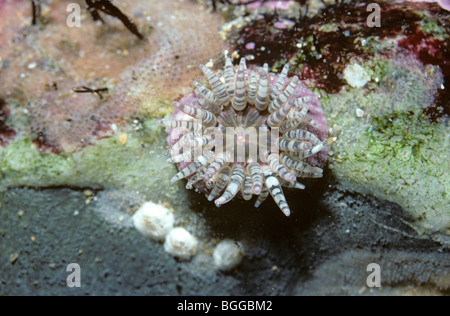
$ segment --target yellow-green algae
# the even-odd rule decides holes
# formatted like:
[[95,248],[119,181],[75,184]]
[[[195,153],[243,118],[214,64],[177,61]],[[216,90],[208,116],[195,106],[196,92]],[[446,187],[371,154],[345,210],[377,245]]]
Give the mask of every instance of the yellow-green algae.
[[[98,188],[121,188],[146,192],[158,192],[160,200],[172,196],[177,192],[178,186],[173,186],[169,181],[170,177],[175,171],[174,166],[167,163],[164,155],[166,151],[165,134],[153,119],[147,119],[140,124],[141,128],[137,132],[135,127],[131,126],[126,130],[117,132],[114,136],[97,141],[95,145],[87,147],[75,153],[67,154],[40,153],[36,146],[26,137],[20,137],[5,148],[0,149],[0,189],[22,186],[39,187],[64,186]],[[120,136],[127,134],[126,144],[121,143]]]
[[335,157],[332,161],[331,166],[339,180],[348,184],[358,192],[369,194],[394,202],[405,208],[417,222],[417,226],[424,230],[443,231],[450,228],[450,172],[449,165],[450,127],[430,123],[412,113],[399,113],[395,112],[390,115],[373,119],[371,127],[365,126],[356,138],[348,133],[343,132],[338,142],[339,146],[333,146]]
[[399,204],[415,219],[415,228],[420,232],[432,233],[437,231],[448,233],[450,229],[450,129],[447,123],[433,123],[427,120],[423,112],[423,108],[431,105],[433,101],[433,93],[440,88],[440,78],[437,74],[438,69],[427,67],[413,71],[395,61],[375,59],[365,63],[364,67],[369,70],[372,80],[364,89],[353,89],[348,87],[336,95],[324,95],[322,99],[322,106],[331,128],[331,138],[332,142],[329,163],[331,169],[338,180],[354,191],[375,196]]

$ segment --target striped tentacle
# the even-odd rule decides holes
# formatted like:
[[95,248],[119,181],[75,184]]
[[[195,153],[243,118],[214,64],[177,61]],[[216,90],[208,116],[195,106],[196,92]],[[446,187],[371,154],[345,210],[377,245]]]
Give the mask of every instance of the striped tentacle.
[[173,105],[177,107],[182,111],[192,117],[202,121],[202,124],[208,127],[214,126],[217,124],[217,120],[215,115],[211,112],[197,108],[182,104],[174,100]]
[[303,171],[299,171],[292,168],[287,167],[291,172],[291,173],[295,174],[296,177],[305,178],[321,178],[323,177],[323,173],[316,173]]
[[192,149],[196,150],[200,150],[205,149],[202,147],[212,144],[212,138],[209,136],[199,136],[195,134],[191,133],[189,134],[185,134],[170,150],[172,156],[174,157],[178,156],[180,149],[183,149],[183,153],[185,151],[193,150]]
[[192,189],[196,183],[197,183],[203,179],[204,171],[205,173],[204,169],[201,169],[191,177],[188,181],[186,185],[186,189]]
[[307,114],[309,109],[308,106],[304,106],[299,112],[291,110],[286,117],[286,118],[283,124],[281,125],[280,130],[281,132],[285,132],[296,128],[303,121]]
[[267,160],[269,164],[270,169],[277,175],[278,175],[284,180],[288,182],[293,182],[296,180],[296,176],[287,168],[281,163],[280,162],[280,158],[278,155],[271,153],[267,158]]
[[252,71],[250,81],[248,95],[248,103],[251,105],[255,105],[257,94],[258,89],[259,75],[256,71]]
[[269,166],[265,165],[263,168],[265,183],[268,189],[274,200],[281,210],[286,216],[290,216],[290,210],[285,197],[281,186],[277,178],[273,173]]
[[194,92],[196,95],[198,99],[198,103],[201,108],[205,110],[209,111],[215,114],[219,114],[220,113],[222,109],[221,106],[215,104],[206,98],[202,93],[200,89],[195,89]]
[[171,156],[175,156],[179,154],[180,150],[186,146],[189,146],[190,140],[195,138],[198,135],[195,133],[188,133],[181,136],[181,137],[169,150]]
[[299,113],[303,113],[302,119],[303,117],[303,116],[307,115],[307,114],[309,110],[309,106],[308,104],[300,105],[298,104],[301,103],[298,98],[295,101],[294,108],[290,111],[286,117],[286,119],[290,120],[295,118],[298,117]]
[[326,145],[326,142],[322,142],[317,145],[307,150],[303,151],[292,152],[291,155],[296,158],[307,158],[317,153],[323,149]]
[[217,179],[216,183],[209,196],[208,195],[208,200],[211,201],[215,199],[227,186],[231,177],[232,170],[231,167],[224,167],[220,172],[217,178]]
[[243,199],[247,201],[251,199],[252,197],[252,179],[250,175],[246,173],[245,177],[244,184],[242,187],[241,194],[242,192]]
[[269,190],[265,184],[262,189],[260,194],[255,202],[254,207],[257,208],[266,200],[270,193]]
[[297,140],[307,140],[312,142],[316,144],[320,143],[321,141],[317,136],[310,132],[306,130],[300,129],[294,129],[284,133],[283,137],[286,139]]
[[[248,72],[246,64],[245,65],[245,70],[244,74],[245,78],[245,88],[247,94],[249,90],[250,81],[249,72]],[[244,59],[244,64],[245,62],[245,57]],[[248,98],[247,101],[248,103]],[[242,63],[242,60],[241,61]]]
[[247,98],[246,93],[247,95],[246,82],[246,77],[247,69],[246,65],[245,58],[242,58],[237,72],[235,83],[235,91],[232,102],[232,107],[237,111],[243,111],[245,108],[247,104]]
[[[306,171],[302,171],[296,170],[296,169],[289,166],[285,163],[283,163],[282,158],[280,162],[288,171],[289,169],[289,172],[297,177],[306,178],[321,178],[323,177],[323,173],[322,169],[318,168],[313,171],[318,171],[316,172]],[[309,166],[312,168],[317,168],[315,167]]]
[[225,83],[227,90],[229,96],[231,97],[234,95],[235,83],[235,73],[231,58],[227,57],[226,57],[224,73]]
[[186,178],[190,176],[205,166],[213,156],[215,154],[212,152],[208,152],[203,156],[199,156],[195,161],[190,164],[185,168],[178,173],[171,179],[171,183],[173,183],[184,178]]
[[306,115],[303,121],[308,124],[314,127],[315,128],[319,128],[319,124],[309,115]]
[[291,81],[289,85],[286,88],[281,94],[279,94],[277,98],[273,100],[269,107],[269,113],[272,113],[276,111],[284,104],[289,101],[289,100],[293,95],[298,85],[299,80],[297,76],[295,76]]
[[218,98],[215,96],[213,92],[209,90],[206,86],[195,81],[194,84],[196,88],[194,92],[198,99],[198,101],[200,105],[203,109],[211,112],[215,114],[219,114],[222,111],[223,107],[220,102]]
[[217,154],[212,163],[206,168],[206,172],[205,173],[204,178],[206,181],[210,180],[213,176],[225,166],[229,163],[230,159],[230,154],[227,152],[223,152],[218,154]]
[[305,172],[293,170],[297,177],[306,178],[321,178],[323,177],[323,173],[321,173]]
[[181,121],[163,120],[159,120],[158,123],[159,124],[165,127],[170,128],[175,128],[184,130],[189,131],[198,132],[196,133],[202,132],[204,131],[204,127],[201,123],[192,121]]
[[193,162],[194,152],[193,150],[189,150],[189,151],[184,152],[181,154],[176,156],[170,157],[172,158],[167,159],[167,162],[172,163],[189,162]]
[[230,101],[230,97],[228,93],[226,85],[222,82],[217,74],[202,64],[200,67],[203,72],[205,75],[210,85],[213,92],[217,97],[223,106],[224,106],[228,105]]
[[305,189],[305,185],[304,185],[300,183],[295,181],[293,182],[288,182],[282,179],[279,180],[282,187],[284,187],[296,189],[301,189],[301,190]]
[[261,194],[261,191],[264,183],[263,182],[263,176],[261,167],[260,163],[252,162],[247,165],[247,172],[249,173],[252,180],[252,187],[253,193],[257,195]]
[[311,149],[314,145],[310,142],[305,141],[287,140],[283,138],[281,138],[279,142],[279,148],[282,150],[294,152],[301,151],[305,151]]
[[233,169],[230,182],[221,197],[216,200],[215,201],[216,206],[219,207],[224,204],[228,202],[237,194],[241,187],[243,183],[245,172],[245,168],[240,164],[236,164]]
[[[216,180],[217,181],[220,174],[220,172],[218,172],[212,176],[209,180],[205,182],[206,184],[207,189],[212,190],[216,184]],[[204,179],[204,175],[203,173],[203,177]],[[204,170],[203,168],[202,170]],[[206,170],[205,171],[206,173]]]
[[297,111],[307,106],[309,107],[308,102],[309,102],[313,99],[312,98],[311,96],[306,96],[304,97],[297,98],[295,101],[296,105],[295,110],[296,108],[296,112]]
[[212,143],[212,138],[209,136],[205,136],[201,137],[189,138],[184,142],[183,147],[184,150],[182,154],[172,156],[172,157],[167,160],[168,162],[173,163],[187,162],[191,162],[193,158],[201,154],[205,149],[204,147]]
[[293,102],[287,102],[268,117],[267,122],[267,124],[271,127],[278,127],[283,121],[283,120],[292,108],[294,104]]
[[303,161],[296,160],[284,154],[280,154],[281,162],[288,167],[305,173],[313,173],[322,174],[323,172],[322,168],[312,166]]
[[273,86],[272,91],[270,94],[270,102],[271,102],[277,98],[280,95],[284,88],[288,73],[289,69],[289,64],[285,64],[280,75],[279,75],[277,80],[275,84]]
[[209,101],[218,106],[222,106],[221,105],[220,101],[213,92],[208,87],[203,84],[198,82],[199,81],[194,81],[194,83],[193,83],[196,88],[199,89],[203,96],[209,100]]
[[194,148],[201,148],[206,149],[203,147],[209,146],[207,145],[213,144],[213,139],[211,136],[207,135],[206,136],[198,137],[195,138],[190,140],[189,145],[193,147]]
[[260,76],[259,85],[257,91],[256,101],[255,105],[258,110],[262,111],[266,110],[269,104],[269,81],[268,72],[260,67],[259,72]]

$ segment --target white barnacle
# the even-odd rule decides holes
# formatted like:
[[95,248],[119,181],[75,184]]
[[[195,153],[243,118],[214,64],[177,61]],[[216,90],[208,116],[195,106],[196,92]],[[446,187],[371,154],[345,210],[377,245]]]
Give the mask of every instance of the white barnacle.
[[240,264],[244,256],[244,252],[241,244],[233,241],[229,239],[225,239],[218,244],[215,248],[213,253],[213,257],[215,265],[219,270],[226,271],[232,270]]
[[194,256],[197,251],[198,246],[198,242],[196,238],[186,230],[180,227],[178,227],[171,230],[167,236],[164,246],[165,250],[172,255],[181,259],[187,260]]
[[133,221],[134,225],[138,231],[147,236],[155,240],[161,241],[165,239],[166,235],[173,229],[174,221],[174,215],[169,209],[162,205],[150,202],[146,202],[148,203],[143,204],[133,216]]

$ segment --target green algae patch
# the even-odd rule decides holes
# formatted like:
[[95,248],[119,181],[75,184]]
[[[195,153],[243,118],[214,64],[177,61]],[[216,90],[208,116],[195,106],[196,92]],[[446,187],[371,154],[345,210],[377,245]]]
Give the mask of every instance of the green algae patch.
[[354,134],[344,132],[345,126],[336,144],[332,146],[333,155],[330,166],[339,180],[354,190],[366,194],[371,194],[383,199],[391,201],[400,205],[415,219],[416,228],[422,232],[432,232],[439,231],[444,232],[450,228],[450,170],[449,166],[450,158],[450,129],[447,125],[431,123],[425,120],[422,114],[416,114],[412,112],[393,112],[387,115],[373,118],[370,124],[364,122],[356,125],[360,132],[356,138]]
[[27,186],[28,182],[32,183],[36,181],[48,182],[52,179],[63,179],[67,178],[74,163],[70,156],[66,156],[51,154],[40,154],[34,144],[28,139],[21,139],[10,144],[7,148],[0,151],[0,188],[12,186]]
[[87,188],[122,188],[132,190],[149,191],[158,192],[162,197],[174,194],[178,187],[170,184],[170,178],[176,171],[174,166],[166,162],[165,151],[166,153],[165,142],[162,141],[164,133],[160,127],[156,127],[154,122],[144,121],[139,128],[131,127],[123,131],[117,131],[114,136],[100,140],[94,145],[87,147],[76,153],[63,155],[48,153],[41,153],[29,139],[23,138],[15,141],[7,147],[0,150],[0,189],[23,186],[32,187],[41,187],[64,186]]
[[389,58],[383,57],[374,57],[361,64],[372,78],[364,88],[353,88],[346,86],[338,94],[327,94],[321,91],[322,97],[321,103],[330,128],[330,148],[329,165],[336,178],[351,190],[365,194],[370,194],[382,199],[397,203],[407,211],[415,221],[415,228],[422,233],[448,232],[450,228],[450,128],[447,123],[431,123],[425,116],[426,108],[433,106],[435,93],[442,88],[442,74],[439,68],[431,65],[425,66],[419,61],[411,56],[400,55]]

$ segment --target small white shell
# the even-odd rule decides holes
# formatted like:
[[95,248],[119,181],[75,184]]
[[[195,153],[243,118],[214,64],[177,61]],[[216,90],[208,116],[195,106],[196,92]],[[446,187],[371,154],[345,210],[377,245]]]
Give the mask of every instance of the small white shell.
[[344,71],[344,78],[351,87],[357,88],[361,88],[365,86],[370,79],[370,76],[362,66],[356,63],[355,64],[351,64],[346,67]]
[[230,270],[234,268],[240,264],[243,258],[243,253],[242,246],[231,240],[225,239],[217,245],[213,252],[213,256],[216,267],[220,270],[226,271]]
[[166,235],[173,229],[174,221],[174,216],[171,211],[162,205],[156,204],[151,202],[147,202],[135,213],[133,217],[133,221],[134,225],[138,231],[147,236],[155,240],[161,241],[165,239]]
[[166,251],[176,257],[187,260],[194,256],[197,251],[198,243],[197,239],[187,231],[183,228],[178,227],[171,230],[167,236],[164,246]]

